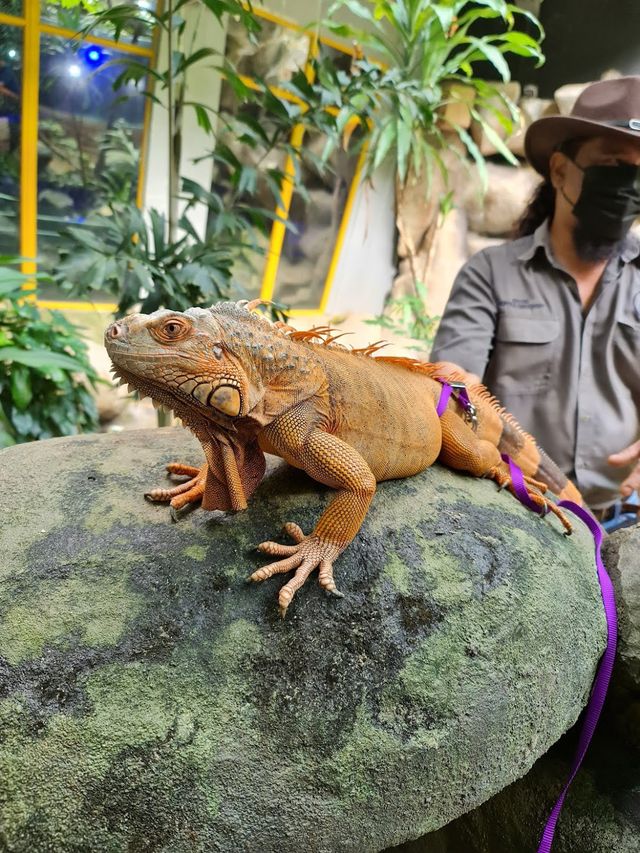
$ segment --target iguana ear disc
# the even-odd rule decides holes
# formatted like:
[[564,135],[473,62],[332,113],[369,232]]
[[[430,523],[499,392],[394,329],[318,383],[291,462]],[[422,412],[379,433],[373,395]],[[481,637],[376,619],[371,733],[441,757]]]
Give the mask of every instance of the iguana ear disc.
[[209,405],[229,416],[234,417],[239,416],[241,405],[241,398],[238,389],[230,386],[220,386],[209,396]]

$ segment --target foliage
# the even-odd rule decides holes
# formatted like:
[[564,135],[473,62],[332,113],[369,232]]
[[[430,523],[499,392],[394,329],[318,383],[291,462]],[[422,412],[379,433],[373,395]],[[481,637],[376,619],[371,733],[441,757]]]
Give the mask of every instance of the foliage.
[[[166,214],[151,209],[145,216],[111,182],[110,172],[100,181],[105,203],[103,210],[90,214],[85,221],[65,229],[55,280],[62,289],[81,297],[94,290],[111,292],[117,299],[119,316],[141,302],[143,312],[166,306],[180,310],[193,305],[207,305],[233,294],[245,295],[235,278],[238,269],[252,264],[267,238],[281,202],[281,189],[286,178],[283,168],[273,168],[273,162],[284,163],[288,155],[295,154],[290,134],[304,108],[276,95],[260,81],[249,87],[214,48],[193,49],[194,26],[189,30],[180,10],[187,4],[181,0],[159,13],[143,10],[137,5],[120,4],[93,16],[92,28],[109,29],[116,39],[142,16],[151,18],[164,33],[171,49],[166,69],[151,69],[133,55],[113,62],[122,69],[113,86],[124,91],[129,84],[152,80],[155,89],[145,94],[158,104],[163,96],[170,116],[170,178]],[[184,111],[193,109],[198,123],[210,140],[210,150],[202,155],[214,161],[214,183],[204,188],[192,180],[177,181]],[[213,62],[212,73],[222,75],[238,107],[233,111],[213,111],[206,105],[185,99],[187,75],[199,64]],[[207,0],[198,7],[198,14],[213,15],[218,21],[228,12],[243,22],[251,38],[260,30],[260,22],[240,0]],[[209,213],[206,234],[199,234],[193,224],[192,211],[198,205],[204,205]],[[235,153],[240,147],[251,156],[241,158]]]
[[67,245],[60,249],[61,260],[54,277],[63,290],[82,296],[94,290],[113,293],[118,300],[117,316],[123,316],[141,302],[141,312],[149,313],[163,306],[182,311],[191,306],[208,305],[229,295],[228,284],[238,249],[229,232],[223,240],[204,242],[198,239],[186,215],[179,222],[185,233],[175,241],[169,241],[166,216],[152,209],[147,220],[134,204],[110,204],[110,215],[92,214],[84,224],[67,228]]
[[[77,32],[90,23],[93,17],[108,9],[111,5],[110,0],[47,0],[47,15],[58,27]],[[141,38],[149,35],[153,22],[151,17],[143,14],[123,24],[122,31],[132,43],[137,43]],[[5,0],[5,2],[16,2],[16,0]],[[23,0],[17,0],[21,7]],[[106,33],[110,35],[108,27]]]
[[[181,195],[185,206],[178,223],[180,233],[171,240],[168,217],[152,208],[145,216],[128,197],[132,176],[123,181],[126,173],[117,157],[111,168],[105,166],[97,182],[105,202],[104,209],[90,214],[84,222],[65,228],[59,251],[60,259],[53,277],[62,290],[82,297],[94,291],[111,292],[118,301],[117,316],[124,315],[140,302],[144,313],[164,307],[182,310],[192,306],[206,306],[233,294],[244,295],[233,271],[240,265],[249,266],[259,249],[258,238],[267,236],[276,216],[274,209],[281,204],[280,189],[284,176],[282,170],[272,168],[260,170],[259,166],[241,162],[225,140],[231,138],[255,152],[259,162],[276,149],[285,154],[294,153],[290,143],[291,117],[282,111],[266,124],[259,121],[248,111],[221,117],[215,148],[208,156],[213,159],[217,176],[213,188],[206,189],[193,180],[183,178]],[[199,202],[209,210],[207,233],[202,240],[192,223],[191,211]],[[111,149],[121,153],[127,140],[123,132],[108,137]],[[245,105],[259,102],[260,92],[247,88],[244,99]],[[264,206],[255,202],[258,195],[266,200]],[[124,162],[130,166],[133,157],[126,157]]]
[[[469,107],[472,118],[479,122],[488,138],[509,162],[517,162],[494,129],[484,118],[485,109],[509,132],[518,114],[515,106],[500,89],[474,75],[478,63],[490,63],[504,83],[510,80],[510,70],[505,57],[512,55],[529,57],[540,64],[544,61],[539,45],[544,31],[531,13],[503,0],[442,0],[438,3],[431,0],[336,0],[329,10],[329,19],[323,23],[333,34],[358,44],[367,57],[354,60],[351,79],[328,63],[319,63],[317,77],[324,99],[331,92],[330,104],[335,109],[335,126],[340,131],[356,120],[368,128],[366,174],[371,175],[389,156],[393,159],[398,182],[401,188],[412,174],[420,175],[424,169],[429,177],[437,166],[447,180],[447,170],[442,159],[442,150],[451,147],[446,136],[447,131],[455,133],[462,143],[461,158],[467,152],[475,163],[485,184],[486,172],[484,158],[466,128],[443,118],[447,105],[457,102],[466,104],[464,87],[471,87],[476,97]],[[332,16],[344,8],[363,22],[363,28],[336,22]],[[538,29],[538,39],[515,28],[518,20],[527,20]],[[497,32],[479,36],[474,34],[478,25],[487,21],[498,23]],[[331,134],[329,147],[334,144],[335,134]]]
[[51,318],[43,319],[35,305],[25,299],[23,287],[27,277],[14,270],[20,258],[0,257],[0,447],[31,440],[71,434],[98,428],[98,418],[95,403],[88,386],[94,386],[98,379],[87,358],[86,347],[78,335],[77,329],[58,312],[51,312]]
[[431,316],[425,310],[425,304],[427,296],[427,288],[420,282],[415,282],[415,293],[410,294],[390,300],[386,307],[387,312],[364,322],[378,326],[390,331],[395,335],[412,339],[417,342],[409,348],[428,352],[431,350],[440,320],[440,316]]
[[[404,221],[403,200],[406,187],[421,177],[433,207],[432,220],[424,224],[430,236],[422,252],[428,255],[439,216],[452,208],[447,155],[458,157],[466,170],[474,162],[485,190],[487,185],[487,171],[484,157],[467,129],[453,120],[447,108],[455,104],[482,127],[483,132],[505,159],[514,164],[518,162],[486,118],[496,119],[508,134],[519,114],[516,106],[499,87],[478,76],[478,65],[491,66],[503,82],[510,81],[509,56],[524,56],[542,64],[540,42],[544,33],[535,16],[504,0],[363,0],[336,0],[328,11],[329,18],[322,23],[335,35],[357,45],[360,52],[353,62],[350,75],[335,68],[330,62],[318,61],[314,67],[315,83],[296,82],[298,96],[311,103],[323,102],[329,108],[324,115],[328,142],[323,156],[327,157],[340,138],[347,138],[355,125],[366,129],[360,139],[365,148],[364,175],[370,178],[384,162],[391,162],[396,181],[397,225],[403,237],[410,232]],[[415,338],[421,347],[430,348],[438,320],[426,314],[423,299],[425,291],[416,268],[415,251],[409,239],[405,239],[407,255],[414,282],[414,293],[389,303],[390,316],[375,321],[397,333]],[[346,10],[362,24],[358,26],[335,21],[335,13]],[[518,23],[534,28],[536,38],[516,28]],[[434,182],[435,170],[441,174],[442,182]],[[488,34],[479,34],[488,24],[492,31]]]
[[[339,70],[329,57],[313,59],[311,73],[302,68],[276,92],[259,79],[250,86],[214,47],[195,48],[196,26],[186,13],[189,0],[170,1],[158,13],[127,2],[93,14],[90,28],[111,31],[116,39],[145,21],[152,21],[164,35],[167,48],[166,64],[151,69],[134,55],[113,61],[122,69],[113,86],[147,85],[146,96],[168,108],[170,175],[166,216],[154,210],[142,217],[130,200],[108,192],[106,209],[68,230],[56,279],[63,288],[80,296],[98,288],[115,294],[120,315],[140,301],[145,311],[163,306],[181,309],[189,304],[204,305],[229,296],[237,284],[234,273],[254,259],[270,229],[286,179],[300,189],[297,176],[265,164],[284,161],[288,154],[295,168],[299,158],[291,143],[292,130],[298,126],[325,134],[328,143],[316,166],[322,171],[335,147],[366,146],[365,175],[370,177],[387,158],[393,158],[400,193],[410,177],[426,171],[428,186],[436,168],[448,177],[443,153],[454,133],[462,143],[452,150],[467,164],[466,150],[486,181],[484,159],[466,128],[444,121],[446,106],[462,98],[460,83],[472,89],[476,99],[468,108],[506,159],[514,158],[484,117],[486,111],[508,128],[517,113],[513,104],[491,84],[474,76],[479,62],[490,63],[504,81],[510,79],[506,56],[515,55],[542,61],[538,40],[515,27],[520,20],[540,26],[532,15],[503,0],[440,0],[336,0],[324,24],[332,34],[359,46],[350,71]],[[216,178],[209,189],[178,177],[185,113],[192,109],[200,127],[209,137]],[[187,77],[203,63],[222,79],[238,103],[233,115],[187,99]],[[261,25],[250,4],[237,0],[201,0],[189,14],[212,15],[219,23],[230,14],[245,27],[249,39],[257,40]],[[200,203],[209,210],[207,234],[197,234],[190,212]],[[363,22],[361,27],[337,22],[335,13],[345,10]],[[498,25],[495,34],[477,35],[477,25],[489,22]],[[414,316],[414,332],[422,334],[422,318]],[[440,200],[439,209],[447,205],[448,196]]]

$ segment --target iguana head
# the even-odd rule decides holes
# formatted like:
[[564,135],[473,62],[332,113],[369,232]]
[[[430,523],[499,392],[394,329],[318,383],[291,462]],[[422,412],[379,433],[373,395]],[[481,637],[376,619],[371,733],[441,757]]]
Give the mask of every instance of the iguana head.
[[[242,481],[246,495],[257,485],[255,475],[247,470],[250,463],[256,471],[257,431],[294,404],[314,394],[325,379],[311,352],[308,356],[277,327],[266,319],[248,310],[245,303],[220,303],[211,309],[191,308],[184,312],[161,310],[148,315],[133,314],[111,324],[105,332],[105,344],[117,375],[139,392],[172,410],[197,436],[203,445],[212,473],[220,483],[236,486]],[[232,448],[237,470],[233,472],[228,453],[221,452],[221,445]],[[215,497],[204,508],[225,508],[223,498]],[[220,458],[227,460],[221,469]]]
[[314,394],[322,384],[324,376],[312,352],[305,351],[265,318],[248,310],[245,303],[223,302],[210,309],[192,308],[184,312],[161,310],[148,315],[132,314],[110,325],[105,332],[105,344],[117,374],[139,392],[168,407],[187,423],[204,420],[215,422],[224,429],[232,430],[238,418],[254,418],[263,426],[291,405]]
[[170,408],[187,423],[209,419],[227,428],[232,428],[233,419],[247,414],[255,404],[262,390],[249,374],[256,372],[243,365],[238,357],[228,347],[222,330],[209,310],[190,309],[185,312],[161,310],[148,315],[132,314],[110,325],[105,334],[105,345],[118,375],[142,394]]

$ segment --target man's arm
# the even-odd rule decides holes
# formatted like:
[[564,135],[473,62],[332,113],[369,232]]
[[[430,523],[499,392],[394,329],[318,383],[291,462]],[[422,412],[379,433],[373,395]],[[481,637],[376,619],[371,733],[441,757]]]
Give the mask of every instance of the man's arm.
[[430,356],[430,362],[446,362],[448,367],[466,372],[468,383],[481,381],[492,350],[498,313],[492,279],[492,271],[486,251],[482,251],[471,258],[462,268],[456,278],[438,330]]

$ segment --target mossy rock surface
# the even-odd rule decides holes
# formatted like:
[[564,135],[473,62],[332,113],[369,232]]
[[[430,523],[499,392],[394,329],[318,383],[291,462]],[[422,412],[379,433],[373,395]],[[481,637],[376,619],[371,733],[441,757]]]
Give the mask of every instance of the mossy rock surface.
[[0,595],[0,849],[28,853],[243,851],[274,853],[377,851],[439,828],[518,779],[574,722],[585,703],[606,637],[589,533],[564,537],[556,518],[538,519],[492,484],[435,467],[412,479],[381,484],[359,536],[338,562],[336,576],[345,599],[328,597],[311,578],[296,597],[284,621],[278,617],[276,596],[282,577],[254,586],[245,580],[266,559],[254,549],[293,519],[309,532],[332,492],[276,461],[245,512],[231,517],[197,510],[173,524],[166,507],[144,502],[143,491],[164,481],[163,464],[175,460],[199,464],[202,452],[182,430],[167,429],[54,440],[11,448],[0,455],[3,530]]

